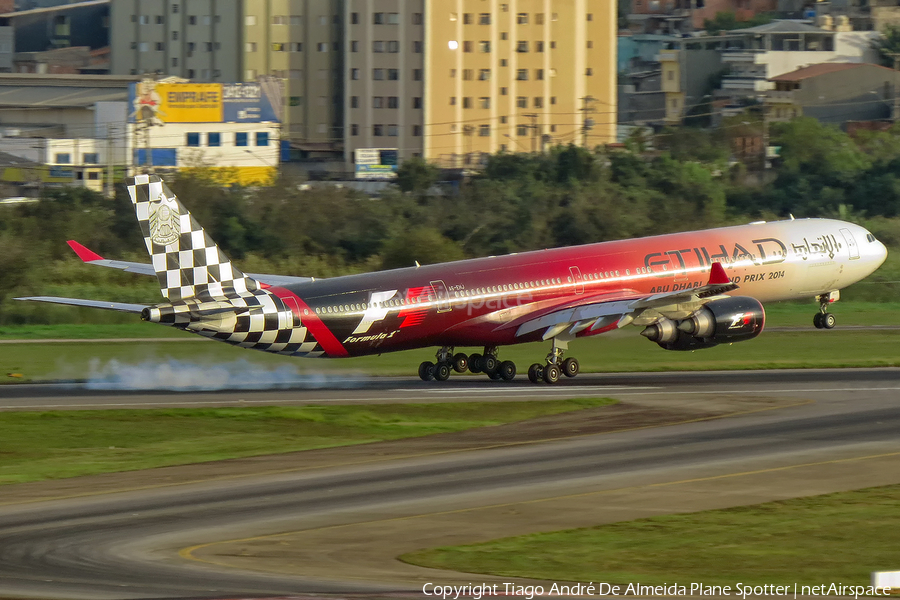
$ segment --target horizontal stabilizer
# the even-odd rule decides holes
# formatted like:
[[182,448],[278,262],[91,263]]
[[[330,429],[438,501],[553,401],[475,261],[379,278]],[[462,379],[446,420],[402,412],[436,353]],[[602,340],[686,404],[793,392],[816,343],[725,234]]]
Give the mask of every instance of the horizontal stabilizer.
[[[156,275],[156,272],[151,264],[106,259],[74,240],[69,240],[67,243],[84,263],[96,266],[119,269],[128,272],[144,275]],[[281,286],[314,281],[314,278],[281,275],[246,273],[247,276],[261,283],[272,286]]]
[[15,300],[28,301],[34,301],[93,308],[112,310],[123,312],[140,314],[147,306],[138,304],[109,302],[105,301],[92,300],[69,298],[42,296],[37,297],[27,297],[15,298]]

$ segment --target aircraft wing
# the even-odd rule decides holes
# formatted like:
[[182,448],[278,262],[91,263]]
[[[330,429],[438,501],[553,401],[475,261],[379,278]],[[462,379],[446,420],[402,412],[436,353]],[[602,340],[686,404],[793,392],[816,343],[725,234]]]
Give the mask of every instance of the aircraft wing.
[[[151,264],[106,259],[74,240],[66,242],[84,263],[92,265],[118,269],[133,273],[156,276],[156,272]],[[245,273],[251,278],[262,283],[273,286],[281,286],[299,283],[312,282],[314,278],[279,275]]]
[[685,318],[710,300],[738,288],[728,277],[720,263],[713,263],[708,283],[703,286],[678,291],[624,299],[604,299],[593,302],[583,302],[576,306],[567,306],[520,323],[516,332],[517,337],[543,329],[542,338],[546,340],[568,331],[572,336],[588,328],[593,331],[615,327],[621,328],[636,321],[648,324],[662,316],[671,316],[675,318]]
[[30,301],[35,301],[85,307],[113,310],[123,312],[140,314],[147,306],[138,304],[122,303],[92,300],[58,297],[40,296],[38,297],[27,297],[15,298],[15,300]]

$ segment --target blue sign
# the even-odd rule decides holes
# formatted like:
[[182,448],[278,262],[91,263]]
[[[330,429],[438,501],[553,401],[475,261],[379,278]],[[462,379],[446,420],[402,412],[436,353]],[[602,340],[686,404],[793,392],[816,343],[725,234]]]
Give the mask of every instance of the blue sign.
[[275,97],[281,90],[281,86],[264,86],[259,83],[233,83],[222,85],[223,115],[223,122],[245,122],[249,123],[266,122],[279,122],[280,120],[274,107],[281,105],[280,98]]

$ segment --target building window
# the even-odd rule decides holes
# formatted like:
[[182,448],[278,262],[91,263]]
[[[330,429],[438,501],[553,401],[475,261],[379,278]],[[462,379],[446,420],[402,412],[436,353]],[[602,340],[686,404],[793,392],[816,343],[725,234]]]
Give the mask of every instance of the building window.
[[450,69],[449,75],[451,79],[456,77],[457,71],[456,69]]
[[472,104],[472,98],[470,97],[464,97],[463,100],[462,107],[465,109],[471,108]]
[[328,43],[322,42],[317,44],[317,52],[324,53],[324,52],[328,52]]
[[420,137],[422,134],[422,126],[420,125],[413,125],[412,134],[415,137]]
[[479,24],[482,25],[490,25],[491,23],[491,14],[489,13],[480,13],[479,16]]
[[505,59],[500,59],[499,64],[502,67],[506,67],[507,65],[507,59],[503,58]]
[[393,137],[399,136],[398,135],[398,126],[395,124],[389,124],[387,127],[387,135]]
[[300,69],[290,69],[288,73],[290,79],[302,79],[302,70]]
[[155,23],[159,25],[161,25],[165,23],[165,17],[161,15],[157,15],[155,18]]
[[[257,20],[255,15],[247,15],[245,19],[245,24],[248,26],[254,26],[257,24]],[[195,17],[191,17],[191,19],[195,19]]]
[[454,97],[450,97],[450,102],[448,103],[452,106],[455,106],[457,103],[457,99],[454,95]]
[[83,158],[83,162],[86,164],[99,164],[99,153],[93,152],[95,153],[84,153]]
[[490,41],[480,41],[479,44],[479,49],[481,53],[490,53],[491,51],[491,45]]
[[517,72],[516,80],[523,81],[527,81],[528,79],[528,69],[518,69]]
[[[188,24],[191,25],[196,25],[196,16],[194,15],[189,15],[188,18]],[[249,16],[248,19],[248,25],[250,24],[249,21]],[[255,20],[254,23],[255,25]]]
[[373,68],[373,80],[384,80],[384,69],[379,68],[375,68],[374,70]]
[[399,23],[399,13],[387,13],[387,24],[396,25],[400,24]]
[[140,42],[138,46],[138,50],[141,52],[147,52],[149,49],[149,42]]
[[415,25],[422,25],[423,23],[423,13],[413,13],[412,18],[412,24]]
[[383,125],[381,124],[374,124],[373,127],[373,136],[379,137],[383,136]]
[[592,76],[593,73],[592,68],[588,68],[590,67],[586,68],[586,76]]
[[535,79],[538,80],[543,80],[544,78],[544,70],[542,69],[536,69],[535,74]]
[[520,97],[517,97],[517,107],[520,108],[527,108],[527,97],[522,96],[518,96]]
[[149,15],[140,15],[138,20],[140,25],[148,25],[150,21],[148,20],[150,19]]
[[527,53],[529,50],[529,42],[527,41],[518,41],[517,44],[516,51],[520,53]]
[[55,153],[55,163],[60,164],[71,164],[71,155],[68,153]]
[[589,40],[588,42],[587,40],[587,47],[588,49],[592,49],[593,47],[593,42]]
[[165,50],[165,46],[164,42],[157,42],[156,41],[155,46],[156,51],[163,51]]
[[388,41],[387,44],[387,52],[390,53],[398,53],[399,51],[399,42],[397,41]]
[[217,147],[221,146],[221,134],[217,132],[210,132],[207,136],[207,145],[210,147]]
[[479,107],[483,109],[489,109],[490,107],[490,97],[480,97],[479,100]]
[[507,124],[508,120],[507,116],[501,116],[500,119],[500,123],[503,124]]
[[197,132],[189,132],[186,136],[186,145],[189,147],[200,147],[200,134]]
[[391,109],[398,109],[399,107],[399,98],[397,97],[388,97],[387,102],[387,107]]
[[292,52],[302,52],[303,44],[300,42],[293,42],[289,45],[291,53]]
[[421,81],[422,79],[422,69],[413,69],[412,76],[413,80],[416,81]]
[[291,26],[298,26],[302,25],[302,16],[298,15],[291,15],[289,21]]
[[507,40],[508,38],[508,33],[504,31],[500,33],[500,39],[503,40]]
[[357,68],[352,68],[350,74],[351,81],[352,80],[359,80],[360,76],[360,70]]
[[398,80],[399,78],[399,70],[397,69],[388,69],[388,80]]
[[485,81],[490,80],[490,69],[480,69],[479,71],[479,75],[478,79],[482,81]]
[[359,96],[351,96],[350,99],[350,108],[358,108],[359,104]]
[[544,24],[544,13],[536,13],[535,16],[535,24],[542,25]]
[[416,40],[418,41],[413,41],[413,52],[416,53],[422,53],[423,51],[423,43],[424,42]]
[[481,124],[479,127],[479,136],[482,137],[486,137],[490,136],[490,125],[486,124]]
[[350,42],[350,51],[354,53],[358,52],[358,41],[354,40]]
[[353,12],[352,11],[350,20],[351,24],[355,25],[359,23],[359,15],[357,12]]
[[415,109],[421,109],[422,107],[422,98],[420,97],[413,97],[412,102],[414,110]]
[[275,25],[286,25],[287,23],[287,17],[285,16],[273,16],[272,19],[272,24]]
[[172,3],[171,7],[171,11],[173,14],[177,14],[179,11],[179,4],[177,3]]
[[269,132],[257,132],[255,138],[255,146],[269,146]]
[[543,97],[535,97],[534,100],[533,104],[534,108],[543,108]]
[[383,97],[379,97],[377,96],[372,98],[372,107],[378,109],[383,108]]
[[380,53],[384,52],[384,42],[382,41],[373,41],[372,51],[375,53]]
[[507,95],[508,92],[507,87],[501,87],[500,90],[500,94],[503,95]]
[[463,44],[463,52],[472,52],[473,50],[473,45],[472,41],[464,41]]
[[272,43],[272,51],[275,52],[282,52],[286,51],[286,46],[288,46],[284,43]]
[[173,41],[177,41],[179,38],[179,33],[176,29],[176,31],[172,31],[172,39]]
[[358,124],[354,123],[355,124],[351,124],[351,136],[358,136],[359,128]]
[[551,97],[551,105],[555,105],[557,100],[555,96],[553,97]]
[[[187,78],[190,79],[195,77],[195,70],[193,69],[188,69],[187,74]],[[136,74],[136,71],[135,73],[132,74]]]
[[178,65],[178,59],[177,57],[173,57],[172,60],[172,67],[177,67]]
[[471,13],[464,13],[463,18],[463,23],[467,25],[473,23],[473,14]]
[[528,22],[528,14],[526,13],[517,13],[517,17],[516,18],[517,24],[527,24]]
[[593,15],[592,13],[588,13],[587,16],[587,21],[592,21],[593,19]]
[[244,147],[248,146],[248,132],[235,132],[235,146]]
[[536,41],[535,44],[535,52],[544,52],[544,42],[542,41]]
[[556,49],[556,43],[555,41],[551,41],[550,44],[550,49]]
[[384,24],[385,19],[384,18],[384,13],[380,12],[375,12],[377,13],[373,13],[373,24]]
[[529,127],[526,125],[518,125],[517,128],[517,135],[521,137],[527,136]]
[[473,70],[471,69],[463,69],[462,74],[462,79],[468,81],[468,80],[472,80],[473,76]]

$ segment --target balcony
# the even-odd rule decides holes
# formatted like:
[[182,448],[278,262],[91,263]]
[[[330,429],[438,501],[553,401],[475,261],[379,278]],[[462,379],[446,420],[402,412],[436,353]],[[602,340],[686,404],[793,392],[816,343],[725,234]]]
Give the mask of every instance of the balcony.
[[794,91],[779,91],[771,90],[766,92],[763,100],[768,104],[795,104]]
[[677,62],[679,50],[661,50],[655,57],[655,61],[660,63],[665,62]]

